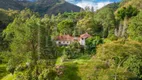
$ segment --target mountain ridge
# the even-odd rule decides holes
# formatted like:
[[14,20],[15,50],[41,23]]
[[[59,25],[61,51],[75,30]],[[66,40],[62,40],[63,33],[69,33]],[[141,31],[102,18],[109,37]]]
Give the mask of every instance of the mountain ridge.
[[[39,0],[35,1],[23,0],[0,0],[0,8],[6,9],[21,10],[25,8],[28,8],[32,10],[41,14],[41,15],[48,14],[50,15],[53,14],[68,12],[73,12],[71,11],[75,12],[79,12],[81,8],[73,4],[67,2],[63,0],[51,0],[53,1],[49,0]],[[8,6],[5,6],[6,5]]]

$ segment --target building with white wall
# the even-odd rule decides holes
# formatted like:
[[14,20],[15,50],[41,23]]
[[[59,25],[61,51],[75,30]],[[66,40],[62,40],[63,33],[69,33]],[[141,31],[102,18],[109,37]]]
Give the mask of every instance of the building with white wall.
[[73,42],[77,41],[81,44],[79,45],[85,46],[85,42],[87,38],[92,37],[87,33],[85,33],[79,36],[80,37],[75,37],[68,35],[61,35],[56,37],[56,44],[62,46],[66,46],[72,43]]

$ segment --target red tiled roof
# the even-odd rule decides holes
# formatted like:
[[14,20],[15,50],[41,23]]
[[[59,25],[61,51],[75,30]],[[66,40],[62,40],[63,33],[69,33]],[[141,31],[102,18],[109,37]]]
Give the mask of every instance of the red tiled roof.
[[69,35],[61,35],[63,36],[58,36],[57,35],[56,40],[67,41],[73,41],[74,39],[75,38]]
[[80,38],[87,38],[92,36],[87,33],[83,33],[85,34],[80,35]]
[[73,37],[69,35],[64,35],[58,36],[55,38],[56,40],[65,41],[77,41],[78,39],[78,42],[81,38],[85,38],[85,39],[89,37],[90,37],[92,36],[87,33],[83,33],[85,34],[80,35],[80,37]]

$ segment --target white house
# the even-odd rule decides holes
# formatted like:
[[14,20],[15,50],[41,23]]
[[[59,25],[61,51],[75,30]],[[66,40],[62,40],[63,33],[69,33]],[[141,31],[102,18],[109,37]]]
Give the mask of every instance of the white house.
[[56,39],[56,44],[59,45],[64,45],[65,46],[71,44],[74,40],[74,38],[72,36],[68,35],[60,35],[62,36],[57,36]]
[[73,37],[69,35],[65,35],[57,36],[56,39],[56,43],[57,45],[66,46],[70,44],[75,41],[77,41],[81,44],[79,45],[85,46],[85,40],[90,37],[91,37],[88,33],[84,33],[86,34],[83,34],[78,37]]

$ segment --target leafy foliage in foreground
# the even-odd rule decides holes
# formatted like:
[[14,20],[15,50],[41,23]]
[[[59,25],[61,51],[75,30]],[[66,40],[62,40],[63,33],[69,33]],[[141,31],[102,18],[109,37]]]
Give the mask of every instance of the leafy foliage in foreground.
[[[89,80],[87,79],[94,80],[112,80],[116,79],[121,80],[140,80],[141,78],[141,67],[142,67],[141,63],[142,57],[141,59],[142,53],[142,44],[138,42],[134,41],[126,41],[124,44],[124,42],[120,40],[121,41],[114,41],[110,43],[103,44],[99,46],[98,45],[96,56],[94,56],[90,59],[89,60],[83,59],[84,61],[81,62],[81,60],[73,61],[71,61],[65,62],[61,65],[64,66],[63,70],[63,74],[59,76],[60,77],[56,80],[72,80],[73,77],[76,80]],[[72,75],[72,78],[67,78],[71,76],[69,75]]]
[[[135,69],[139,71],[141,71],[140,69],[141,65],[138,65],[141,63],[141,59],[140,56],[142,56],[142,44],[138,42],[134,41],[126,41],[124,44],[123,41],[115,41],[117,42],[113,42],[99,46],[97,50],[97,53],[96,58],[98,58],[101,64],[102,62],[104,67],[105,66],[106,70],[109,69],[110,69],[114,70],[113,75],[114,77],[120,79],[118,80],[123,79],[135,78],[139,77],[139,79],[141,79],[141,75],[138,74],[142,72],[132,71],[131,71],[133,67],[133,71]],[[131,63],[130,62],[131,60],[134,61],[136,60],[134,59],[135,58],[137,58],[138,61],[136,62],[135,63],[136,64],[134,68],[134,63]],[[132,60],[132,56],[136,56],[134,57]],[[138,67],[140,68],[136,68],[136,66]],[[134,76],[129,76],[132,75]]]
[[94,56],[90,59],[78,59],[66,61],[60,62],[63,63],[58,65],[58,70],[57,70],[60,74],[54,79],[56,80],[73,80],[71,79],[78,80],[89,80],[87,79],[94,80],[112,80],[116,79],[121,80],[141,80],[141,67],[142,67],[141,63],[142,47],[142,43],[134,41],[126,41],[125,43],[121,40],[117,41],[114,41],[109,43],[103,44],[98,46],[96,55]]

